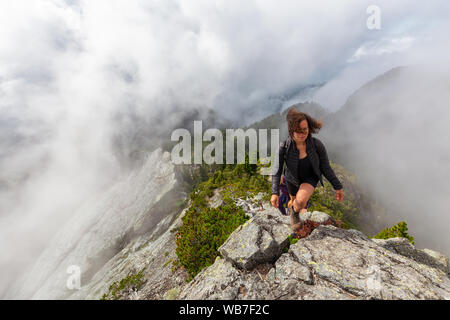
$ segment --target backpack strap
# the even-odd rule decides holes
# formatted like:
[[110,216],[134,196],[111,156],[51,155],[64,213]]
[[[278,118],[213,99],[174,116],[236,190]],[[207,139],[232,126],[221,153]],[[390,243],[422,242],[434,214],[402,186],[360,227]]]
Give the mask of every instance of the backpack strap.
[[[292,140],[289,136],[288,138],[284,140],[281,144],[281,146],[283,154],[283,159],[284,163],[287,163],[287,151],[288,151],[291,144]],[[283,176],[285,174],[286,166],[284,166],[283,173],[282,172]]]
[[282,149],[283,148],[284,160],[286,163],[287,155],[287,151],[288,151],[291,144],[292,140],[289,136],[288,138],[284,140],[281,144]]

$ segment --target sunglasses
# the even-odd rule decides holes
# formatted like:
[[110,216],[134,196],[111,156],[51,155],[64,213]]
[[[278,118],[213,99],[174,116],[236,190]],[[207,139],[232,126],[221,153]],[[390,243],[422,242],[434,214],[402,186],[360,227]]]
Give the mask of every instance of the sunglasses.
[[304,133],[304,134],[308,133],[308,128],[303,129],[297,128],[299,129],[295,129],[294,132],[300,133]]

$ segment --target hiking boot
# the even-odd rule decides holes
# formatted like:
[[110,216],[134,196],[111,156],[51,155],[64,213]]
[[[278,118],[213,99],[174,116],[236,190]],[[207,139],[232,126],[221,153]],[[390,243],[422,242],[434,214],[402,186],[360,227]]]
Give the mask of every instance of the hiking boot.
[[292,207],[288,209],[289,211],[291,226],[294,232],[296,232],[302,228],[302,223],[300,219],[299,214],[298,212],[295,212],[293,207]]

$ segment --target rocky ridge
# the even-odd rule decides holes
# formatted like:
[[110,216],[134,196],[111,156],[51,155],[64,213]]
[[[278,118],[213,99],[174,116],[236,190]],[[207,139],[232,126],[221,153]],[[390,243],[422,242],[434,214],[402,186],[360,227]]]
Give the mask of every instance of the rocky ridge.
[[[443,255],[430,249],[419,250],[403,238],[383,240],[371,239],[359,231],[338,228],[327,214],[317,211],[304,213],[301,217],[304,227],[298,243],[293,243],[289,217],[283,216],[259,195],[251,199],[235,199],[236,205],[241,206],[250,219],[243,225],[239,226],[219,249],[221,256],[217,258],[214,264],[202,270],[191,282],[186,283],[189,274],[182,268],[176,268],[171,265],[177,260],[175,235],[182,224],[182,218],[190,204],[183,211],[172,206],[163,206],[163,198],[173,196],[177,182],[176,171],[173,166],[165,166],[168,154],[157,151],[148,158],[148,166],[136,172],[119,186],[114,186],[105,198],[95,204],[96,212],[105,212],[115,203],[114,207],[128,209],[118,211],[113,222],[109,216],[96,215],[94,220],[82,219],[80,224],[73,222],[61,234],[55,235],[56,243],[66,243],[64,247],[59,248],[61,255],[52,257],[44,254],[36,266],[53,273],[41,274],[47,279],[34,279],[37,291],[28,293],[34,298],[101,299],[115,284],[119,284],[129,277],[140,274],[139,283],[123,288],[118,297],[122,299],[450,299],[449,259]],[[81,256],[87,257],[81,266],[83,272],[95,265],[97,256],[104,251],[105,234],[111,248],[110,257],[87,278],[82,273],[82,285],[80,290],[68,290],[65,285],[67,277],[66,266],[75,263],[79,264]],[[217,207],[224,204],[219,189],[208,201],[210,206]],[[92,216],[91,211],[82,211],[74,219]],[[68,236],[84,234],[83,238],[66,242]],[[159,180],[167,181],[168,176],[171,180],[161,190]],[[137,195],[145,195],[145,201],[136,201]],[[78,232],[74,227],[87,229],[87,233]],[[146,203],[146,209],[136,205]],[[116,223],[117,218],[122,220],[121,224]],[[46,268],[52,263],[54,268]]]
[[[204,269],[190,282],[186,283],[187,275],[183,268],[171,269],[171,262],[175,260],[175,232],[181,225],[184,211],[170,225],[165,221],[167,229],[159,238],[138,249],[138,243],[128,246],[125,258],[115,260],[115,265],[106,266],[111,278],[119,279],[132,269],[144,269],[143,286],[138,290],[130,290],[124,295],[124,299],[308,299],[450,299],[450,264],[448,258],[437,252],[429,249],[419,250],[403,238],[394,238],[385,240],[371,239],[360,231],[341,229],[329,223],[330,217],[322,212],[308,212],[300,216],[303,222],[314,227],[311,233],[294,244],[290,244],[293,235],[288,218],[258,198],[252,199],[236,199],[237,204],[252,218],[236,229],[219,249],[221,256],[217,258],[214,264]],[[92,293],[86,298],[96,298],[107,289],[104,281],[99,281],[96,290],[87,289]],[[217,193],[210,199],[213,206],[221,205],[220,198]]]
[[[267,208],[234,232],[219,250],[224,258],[217,258],[214,264],[198,274],[193,281],[182,288],[178,296],[179,299],[450,299],[449,259],[430,249],[418,250],[404,238],[394,238],[386,240],[370,239],[360,231],[341,229],[331,225],[320,225],[308,236],[291,245],[285,254],[281,248],[286,247],[288,236],[291,234],[288,217],[280,216],[276,209]],[[304,214],[303,220],[323,221],[327,214],[318,212]]]

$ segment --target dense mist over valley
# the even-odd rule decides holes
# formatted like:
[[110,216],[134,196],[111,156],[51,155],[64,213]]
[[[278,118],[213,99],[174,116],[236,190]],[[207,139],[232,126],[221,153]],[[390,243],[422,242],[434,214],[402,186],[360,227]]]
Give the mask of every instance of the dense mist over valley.
[[[356,173],[365,187],[392,210],[392,223],[404,218],[421,246],[432,246],[449,254],[450,240],[446,229],[450,222],[446,203],[450,173],[447,143],[450,139],[448,100],[450,77],[448,34],[450,5],[447,0],[375,2],[380,10],[381,28],[367,28],[369,1],[286,1],[281,4],[274,1],[156,1],[19,0],[0,2],[0,205],[0,297],[6,296],[18,279],[28,272],[44,250],[54,244],[52,239],[78,212],[116,186],[137,173],[152,151],[168,142],[172,131],[177,128],[191,129],[194,120],[204,120],[204,128],[244,127],[303,102],[314,102],[325,111],[323,129],[320,134],[333,159]],[[97,206],[85,209],[95,215]]]

